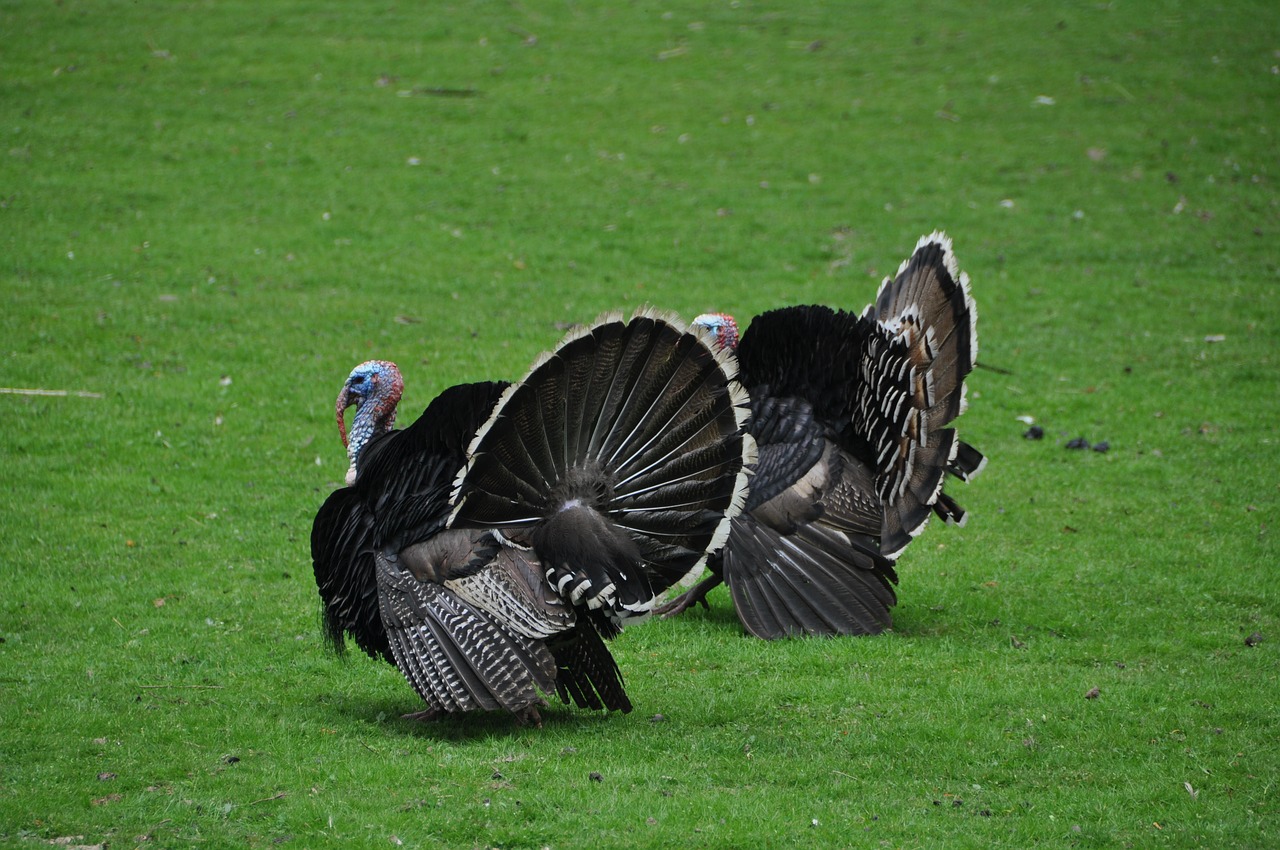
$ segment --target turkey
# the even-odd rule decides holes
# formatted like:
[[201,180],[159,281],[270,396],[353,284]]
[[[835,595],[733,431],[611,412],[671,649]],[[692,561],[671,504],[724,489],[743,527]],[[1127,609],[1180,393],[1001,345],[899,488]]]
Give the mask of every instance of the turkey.
[[949,426],[966,408],[964,381],[977,358],[976,311],[966,274],[959,272],[949,237],[937,232],[920,239],[913,253],[860,316],[816,305],[773,310],[755,318],[738,342],[736,323],[726,314],[707,314],[694,320],[714,332],[722,347],[736,349],[741,380],[752,397],[751,433],[759,447],[745,511],[732,521],[728,543],[709,564],[713,575],[658,610],[669,617],[705,601],[707,592],[724,581],[747,632],[767,640],[793,635],[854,635],[879,633],[892,624],[890,610],[896,603],[894,561],[932,515],[963,525],[967,514],[942,488],[947,473],[967,482],[983,468],[986,459]]
[[[338,425],[350,462],[346,485],[330,494],[315,517],[310,547],[328,638],[340,654],[348,637],[365,653],[394,663],[426,703],[426,710],[406,716],[424,720],[461,712],[506,710],[520,723],[539,725],[546,694],[582,708],[630,711],[622,676],[604,640],[650,615],[657,597],[671,587],[688,587],[727,537],[730,521],[746,502],[746,465],[754,461],[754,445],[744,428],[750,398],[734,377],[735,361],[703,330],[686,328],[674,319],[644,311],[627,320],[612,316],[572,333],[516,384],[476,383],[447,388],[404,430],[392,429],[404,382],[394,363],[370,360],[353,369],[336,401]],[[357,405],[348,439],[342,413]]]

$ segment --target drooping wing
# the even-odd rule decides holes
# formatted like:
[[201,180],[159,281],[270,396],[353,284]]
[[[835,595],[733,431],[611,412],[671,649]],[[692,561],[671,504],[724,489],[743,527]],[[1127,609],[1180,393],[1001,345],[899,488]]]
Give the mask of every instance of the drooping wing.
[[889,560],[879,554],[875,539],[880,525],[880,509],[871,492],[868,472],[829,438],[827,429],[814,418],[812,409],[803,399],[761,397],[753,405],[752,431],[758,442],[759,461],[753,476],[747,512],[735,519],[721,559],[721,569],[741,620],[751,634],[767,639],[796,635],[869,634],[884,630],[891,622],[889,611],[896,601],[891,583],[897,580]]
[[377,578],[381,615],[397,666],[428,705],[438,711],[453,712],[506,709],[521,718],[528,708],[544,704],[540,694],[555,691],[555,660],[542,641],[518,635],[507,626],[465,602],[442,585],[419,580],[390,559],[380,556],[377,560]]

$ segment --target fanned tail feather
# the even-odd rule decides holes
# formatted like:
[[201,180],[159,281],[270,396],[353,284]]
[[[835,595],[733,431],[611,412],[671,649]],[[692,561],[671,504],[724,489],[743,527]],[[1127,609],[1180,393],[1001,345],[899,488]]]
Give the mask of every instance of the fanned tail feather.
[[753,442],[744,434],[748,397],[734,379],[735,361],[712,347],[708,338],[669,317],[643,311],[627,321],[613,316],[570,334],[555,352],[538,361],[524,380],[510,387],[471,444],[468,463],[456,479],[451,526],[503,528],[504,533],[527,529],[550,580],[573,594],[574,601],[601,608],[620,619],[643,616],[663,589],[696,578],[708,554],[723,544],[730,519],[742,509],[746,488],[745,464],[752,460]]
[[956,453],[947,466],[947,472],[964,481],[969,481],[984,469],[987,462],[986,457],[976,449],[963,441],[957,441]]
[[874,303],[863,313],[865,347],[861,363],[862,375],[853,412],[853,428],[871,448],[876,473],[876,492],[885,507],[881,544],[883,553],[893,559],[920,532],[933,512],[956,523],[964,520],[964,510],[942,492],[946,472],[966,481],[981,470],[986,460],[975,448],[959,440],[949,424],[965,410],[965,381],[977,357],[976,312],[967,275],[959,271],[948,236],[939,232],[923,237],[892,279],[886,278]]

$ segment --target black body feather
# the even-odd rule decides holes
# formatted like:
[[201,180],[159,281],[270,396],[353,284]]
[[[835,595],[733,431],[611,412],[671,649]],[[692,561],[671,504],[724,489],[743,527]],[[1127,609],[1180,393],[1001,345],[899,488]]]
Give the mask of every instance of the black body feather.
[[315,577],[323,604],[326,636],[335,650],[342,653],[348,636],[367,654],[394,662],[379,611],[375,556],[381,548],[401,549],[409,542],[428,538],[442,528],[450,510],[448,496],[458,469],[464,464],[466,445],[487,418],[507,384],[486,382],[450,387],[439,394],[410,427],[375,438],[364,450],[361,473],[353,485],[335,490],[322,505],[313,523],[311,547]]

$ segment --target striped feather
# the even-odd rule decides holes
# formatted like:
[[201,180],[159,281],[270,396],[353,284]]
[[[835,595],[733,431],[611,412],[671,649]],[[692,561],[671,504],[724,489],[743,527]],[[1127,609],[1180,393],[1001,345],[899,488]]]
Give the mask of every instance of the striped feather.
[[946,471],[966,481],[983,468],[986,459],[969,445],[959,442],[950,424],[966,407],[964,380],[972,369],[977,355],[976,311],[967,276],[959,271],[950,239],[938,231],[920,239],[912,256],[903,262],[894,278],[886,278],[862,317],[867,329],[861,380],[854,409],[853,426],[876,452],[876,491],[886,507],[881,550],[893,558],[919,533],[933,513],[949,516],[960,510],[936,510]]
[[382,614],[399,669],[428,704],[450,712],[505,709],[518,715],[529,707],[544,704],[539,692],[554,693],[555,661],[542,643],[520,637],[478,611],[438,584],[418,581],[386,557],[378,557],[378,579]]

